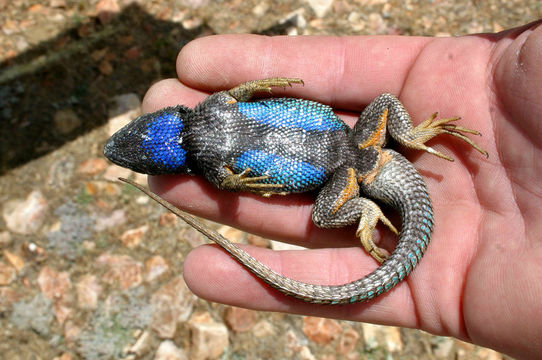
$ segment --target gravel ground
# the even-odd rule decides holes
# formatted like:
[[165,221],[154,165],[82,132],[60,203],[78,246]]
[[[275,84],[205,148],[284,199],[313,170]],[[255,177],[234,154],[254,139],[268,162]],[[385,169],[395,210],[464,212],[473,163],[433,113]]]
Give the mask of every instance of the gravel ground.
[[[507,359],[502,354],[449,338],[433,336],[416,330],[246,310],[200,300],[190,293],[180,275],[183,259],[189,250],[206,241],[200,235],[127,186],[111,181],[122,175],[145,184],[145,178],[106,163],[100,151],[110,133],[140,113],[140,101],[148,86],[159,79],[176,76],[174,67],[177,50],[195,37],[225,33],[254,33],[272,35],[332,34],[337,35],[385,34],[445,36],[498,31],[542,18],[542,4],[537,0],[515,1],[395,1],[373,0],[239,1],[174,0],[152,2],[121,0],[80,1],[62,0],[36,1],[0,1],[0,296],[0,357],[7,359],[247,359]],[[207,223],[235,241],[277,247],[273,242],[222,225]]]

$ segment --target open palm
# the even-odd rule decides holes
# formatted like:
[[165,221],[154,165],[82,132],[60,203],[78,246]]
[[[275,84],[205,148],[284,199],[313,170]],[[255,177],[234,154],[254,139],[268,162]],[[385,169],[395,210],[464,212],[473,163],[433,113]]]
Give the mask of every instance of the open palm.
[[[436,110],[444,117],[461,115],[460,125],[480,131],[485,136],[475,139],[490,155],[488,160],[457,139],[440,135],[430,145],[457,159],[453,164],[428,154],[407,151],[407,155],[425,179],[433,201],[436,223],[431,243],[423,260],[407,280],[388,293],[370,302],[343,306],[312,305],[283,295],[269,288],[217,247],[207,246],[196,249],[186,259],[183,274],[194,293],[211,300],[256,309],[306,314],[418,328],[437,334],[452,336],[521,357],[530,358],[542,355],[542,225],[538,218],[542,215],[542,84],[542,26],[534,24],[494,35],[478,35],[456,38],[361,37],[304,37],[218,36],[199,39],[185,46],[179,56],[177,66],[179,78],[161,81],[151,88],[144,101],[144,112],[179,103],[192,107],[211,92],[230,88],[245,81],[277,76],[302,78],[306,86],[276,91],[276,96],[296,96],[318,101],[342,110],[339,114],[351,126],[357,118],[350,111],[358,112],[380,93],[389,92],[397,95],[418,124]],[[312,250],[276,252],[247,246],[246,250],[279,273],[297,280],[319,284],[340,284],[358,279],[377,267],[376,262],[362,250],[352,228],[328,230],[315,228],[310,219],[313,195],[296,195],[264,199],[254,195],[230,193],[218,190],[200,178],[184,176],[151,177],[151,189],[182,209],[262,235],[306,246]],[[382,230],[382,244],[386,245],[393,237]]]

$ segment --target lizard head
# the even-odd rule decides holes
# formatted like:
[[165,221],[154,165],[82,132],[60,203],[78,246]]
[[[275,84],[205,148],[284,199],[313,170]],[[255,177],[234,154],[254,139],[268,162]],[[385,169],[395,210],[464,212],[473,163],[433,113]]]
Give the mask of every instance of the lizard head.
[[168,107],[153,113],[145,114],[137,118],[116,132],[107,142],[104,147],[104,154],[109,160],[118,165],[141,173],[153,175],[164,174],[178,174],[188,172],[186,161],[186,151],[181,144],[184,126],[183,118],[192,111],[184,106],[179,105],[172,107]]

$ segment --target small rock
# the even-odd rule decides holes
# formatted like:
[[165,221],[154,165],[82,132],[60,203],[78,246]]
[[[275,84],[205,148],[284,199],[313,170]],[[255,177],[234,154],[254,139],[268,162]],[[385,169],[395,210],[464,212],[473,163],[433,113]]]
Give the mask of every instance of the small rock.
[[197,231],[191,227],[190,228],[181,230],[177,235],[177,239],[180,241],[185,241],[189,243],[192,248],[195,248],[206,243],[207,243],[207,241],[205,237]]
[[175,2],[182,6],[182,7],[186,7],[190,8],[195,9],[199,8],[208,4],[209,0],[176,0]]
[[234,243],[239,243],[243,242],[244,232],[235,228],[226,225],[222,225],[217,231],[219,233],[230,241]]
[[389,352],[397,352],[402,350],[403,346],[401,338],[400,328],[396,327],[386,326],[363,323],[363,334],[366,348],[370,350],[385,344],[386,347]]
[[142,281],[142,273],[143,265],[127,255],[119,255],[103,254],[97,259],[98,263],[104,264],[108,266],[109,270],[104,274],[103,279],[106,283],[112,284],[118,282],[123,290],[140,285]]
[[75,158],[71,155],[66,155],[59,159],[54,162],[49,169],[49,177],[47,182],[49,186],[53,186],[56,188],[62,188],[66,186],[69,182],[74,174],[75,164]]
[[155,255],[145,261],[145,270],[144,277],[145,281],[150,282],[157,278],[169,270],[169,265],[165,259],[159,255]]
[[98,232],[103,231],[107,229],[113,228],[123,224],[126,222],[126,213],[123,209],[119,209],[114,211],[110,214],[106,216],[96,218],[95,223],[94,230]]
[[116,14],[120,12],[120,6],[116,0],[99,0],[95,7],[95,12],[98,18],[102,24],[106,24],[110,22],[114,18]]
[[29,194],[25,200],[21,200],[21,199],[8,201],[4,206],[3,217],[6,223],[7,228],[13,232],[20,234],[27,235],[33,234],[40,228],[44,221],[47,214],[48,203],[41,192],[36,189]]
[[160,214],[159,222],[160,226],[172,226],[176,224],[177,222],[177,216],[174,214],[170,212],[167,212]]
[[188,360],[188,356],[184,350],[177,347],[173,342],[169,340],[164,340],[159,346],[157,350],[155,355],[154,360]]
[[189,18],[191,19],[186,19],[181,22],[181,26],[182,25],[184,29],[189,30],[193,30],[201,26],[203,23],[202,19],[198,18]]
[[503,356],[499,353],[493,350],[485,348],[480,348],[476,353],[477,357],[475,358],[482,360],[502,360]]
[[7,261],[14,267],[17,272],[21,271],[25,264],[24,260],[18,255],[7,250],[3,250],[3,254]]
[[13,303],[19,301],[21,297],[15,290],[10,287],[4,286],[5,287],[0,287],[0,314],[3,312],[8,311]]
[[229,307],[226,312],[225,320],[228,325],[233,331],[237,333],[244,332],[248,331],[253,328],[255,324],[258,317],[257,312],[250,310],[242,308],[236,307]]
[[95,158],[93,159],[89,159],[85,161],[78,167],[77,172],[78,173],[84,175],[93,176],[98,174],[104,171],[107,166],[107,162],[102,158]]
[[270,336],[275,334],[275,330],[272,324],[266,320],[262,320],[260,321],[254,325],[252,333],[253,334],[257,337],[260,338],[267,336]]
[[291,26],[295,28],[303,29],[307,26],[307,22],[304,16],[305,12],[305,11],[302,7],[298,9],[293,11],[287,14],[280,20],[279,19],[279,24],[286,24]]
[[[131,119],[127,122],[123,121],[123,125],[117,128],[114,132],[118,130],[141,113],[141,102],[138,95],[134,93],[126,93],[114,97],[113,99],[114,107],[110,108],[108,112],[109,117],[114,119],[109,119],[109,126],[113,122],[119,121],[117,120],[113,121],[117,117],[123,115],[129,115]],[[113,135],[110,132],[109,135]]]
[[358,340],[360,336],[356,331],[350,328],[345,330],[341,335],[337,349],[340,354],[346,355],[354,351]]
[[16,272],[14,268],[8,265],[1,262],[0,263],[0,286],[3,286],[8,285],[15,280],[16,276]]
[[314,12],[317,17],[319,18],[323,18],[330,8],[333,3],[333,0],[305,0]]
[[65,135],[69,134],[78,127],[82,125],[82,120],[78,116],[73,110],[69,108],[64,108],[66,109],[61,109],[56,112],[53,117],[56,129],[62,134]]
[[5,248],[10,246],[12,242],[12,238],[11,234],[7,231],[0,231],[0,248]]
[[188,288],[182,276],[178,276],[168,283],[163,286],[151,296],[150,302],[153,309],[153,313],[151,323],[151,328],[162,338],[172,338],[176,330],[178,322],[187,320],[192,312],[193,306],[196,298]]
[[189,322],[190,330],[191,328],[192,346],[190,356],[190,358],[195,360],[212,359],[216,359],[221,356],[228,346],[228,332],[227,328],[224,324],[213,321],[209,313],[200,313],[192,316]]
[[45,296],[51,300],[64,299],[67,297],[71,284],[68,273],[66,272],[58,272],[54,270],[48,266],[44,266],[41,270],[37,280],[39,286],[41,291]]
[[340,324],[335,320],[316,317],[304,317],[303,320],[304,320],[303,331],[306,336],[312,341],[318,344],[326,344],[339,335],[342,331]]
[[71,320],[67,320],[64,326],[64,339],[65,339],[67,343],[73,343],[78,340],[79,335],[81,334],[82,328],[75,323]]
[[261,2],[253,8],[252,12],[256,17],[260,18],[269,10],[270,6],[269,4],[265,2]]
[[66,1],[64,0],[51,0],[50,3],[50,7],[55,8],[65,8],[66,6]]
[[138,228],[130,229],[126,231],[121,235],[120,240],[126,247],[131,249],[139,246],[145,233],[147,232],[149,228],[147,224]]
[[106,76],[110,76],[113,73],[114,69],[113,65],[112,64],[109,60],[105,60],[105,59],[101,61],[98,66],[98,71],[99,69],[100,73]]
[[82,309],[86,309],[93,310],[97,308],[98,300],[100,294],[102,289],[98,281],[96,276],[89,274],[85,274],[77,284],[76,287],[78,303],[78,307]]
[[134,344],[134,345],[129,348],[128,352],[129,354],[133,354],[137,356],[137,358],[140,358],[149,351],[151,346],[152,336],[150,332],[148,331],[143,331]]

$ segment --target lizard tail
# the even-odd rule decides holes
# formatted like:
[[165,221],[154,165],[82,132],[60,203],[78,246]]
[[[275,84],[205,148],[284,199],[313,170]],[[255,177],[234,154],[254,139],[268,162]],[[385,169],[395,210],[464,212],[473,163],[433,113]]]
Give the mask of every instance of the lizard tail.
[[343,304],[370,300],[376,296],[391,289],[408,275],[420,260],[429,241],[433,223],[431,202],[425,184],[416,169],[401,155],[390,150],[386,150],[393,158],[382,166],[382,169],[370,185],[363,189],[365,193],[392,206],[398,210],[401,216],[403,225],[396,248],[387,260],[373,272],[358,280],[345,284],[333,286],[303,283],[280,275],[216,232],[206,227],[194,217],[181,211],[169,203],[137,184],[125,179],[120,179],[131,184],[174,213],[205,236],[222,247],[233,257],[257,276],[272,287],[286,294],[308,302],[322,304]]

